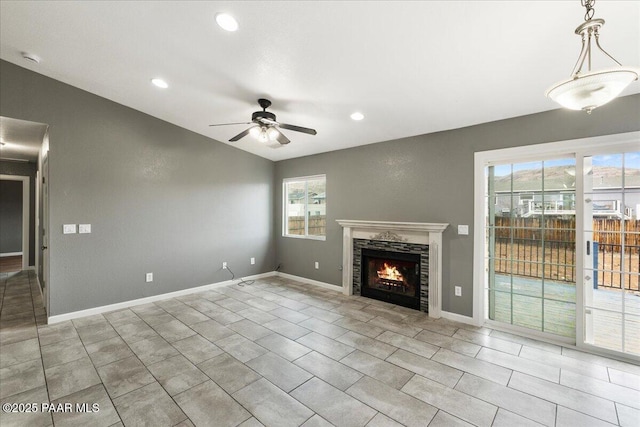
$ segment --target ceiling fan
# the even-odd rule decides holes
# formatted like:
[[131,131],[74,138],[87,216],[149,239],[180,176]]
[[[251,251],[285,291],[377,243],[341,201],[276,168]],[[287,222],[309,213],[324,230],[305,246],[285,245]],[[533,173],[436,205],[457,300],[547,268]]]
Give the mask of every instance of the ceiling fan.
[[249,134],[253,135],[261,142],[266,143],[275,140],[283,146],[291,142],[280,130],[285,129],[308,134],[313,135],[317,134],[316,130],[312,129],[283,123],[277,122],[275,114],[265,111],[271,104],[270,100],[260,98],[257,102],[263,110],[254,112],[250,122],[242,122],[218,124],[213,124],[209,126],[221,126],[243,124],[254,124],[254,125],[235,136],[230,139],[229,142],[235,142]]

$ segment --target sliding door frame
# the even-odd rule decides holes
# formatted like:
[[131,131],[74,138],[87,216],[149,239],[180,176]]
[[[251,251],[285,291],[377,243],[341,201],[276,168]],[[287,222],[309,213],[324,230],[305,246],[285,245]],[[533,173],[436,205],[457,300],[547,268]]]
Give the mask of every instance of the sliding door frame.
[[[604,150],[615,152],[637,151],[640,140],[640,132],[630,132],[610,135],[538,144],[478,152],[474,153],[474,268],[473,286],[474,292],[473,323],[478,326],[486,326],[565,345],[569,344],[593,352],[627,358],[632,356],[600,348],[584,343],[584,260],[582,254],[585,242],[583,229],[584,219],[584,188],[582,156],[600,153]],[[574,339],[567,338],[490,320],[485,315],[486,296],[485,287],[488,272],[486,271],[485,264],[487,258],[485,236],[486,215],[485,194],[486,185],[485,168],[496,163],[516,163],[545,160],[561,157],[574,157],[576,161],[576,272],[576,335]]]

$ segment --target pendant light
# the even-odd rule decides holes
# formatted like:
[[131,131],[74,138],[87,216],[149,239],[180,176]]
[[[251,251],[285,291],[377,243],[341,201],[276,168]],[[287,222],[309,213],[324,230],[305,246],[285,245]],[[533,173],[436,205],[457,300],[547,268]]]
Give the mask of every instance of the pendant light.
[[[599,41],[599,32],[605,22],[603,19],[593,19],[595,0],[581,0],[581,4],[586,8],[585,22],[576,28],[575,33],[582,37],[582,48],[576,64],[570,78],[554,84],[544,95],[566,108],[574,110],[583,110],[590,114],[596,108],[609,102],[615,98],[632,82],[638,79],[639,74],[637,69],[630,67],[625,67],[602,48]],[[592,55],[591,57],[592,39],[595,43],[595,46],[610,59],[618,65],[614,67],[595,71],[591,70]],[[586,60],[588,60],[588,71],[582,74],[582,69]]]

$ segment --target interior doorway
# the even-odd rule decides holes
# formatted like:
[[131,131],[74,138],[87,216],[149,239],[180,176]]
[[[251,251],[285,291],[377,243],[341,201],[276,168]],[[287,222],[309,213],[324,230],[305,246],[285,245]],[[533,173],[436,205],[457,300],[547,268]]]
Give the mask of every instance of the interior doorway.
[[0,204],[0,227],[3,231],[0,237],[0,272],[5,273],[15,272],[28,269],[29,265],[30,245],[30,177],[2,174],[0,178],[0,191],[3,195]]
[[[45,297],[44,284],[48,282],[46,276],[48,269],[43,269],[44,258],[42,246],[42,229],[48,229],[48,219],[43,217],[43,208],[42,181],[43,175],[42,166],[43,160],[47,157],[49,148],[48,131],[48,125],[24,120],[0,116],[0,182],[10,181],[17,182],[22,185],[21,202],[22,206],[20,219],[3,228],[0,240],[0,252],[13,262],[10,269],[29,273],[29,278],[39,285],[40,291]],[[17,228],[21,229],[22,234],[20,247],[5,252],[3,239],[7,230],[11,231]],[[19,261],[16,266],[14,255],[20,257]],[[48,302],[47,298],[41,298],[46,306]],[[2,221],[3,212],[0,212],[0,221]],[[1,264],[5,257],[0,257]],[[3,191],[3,202],[6,197]]]

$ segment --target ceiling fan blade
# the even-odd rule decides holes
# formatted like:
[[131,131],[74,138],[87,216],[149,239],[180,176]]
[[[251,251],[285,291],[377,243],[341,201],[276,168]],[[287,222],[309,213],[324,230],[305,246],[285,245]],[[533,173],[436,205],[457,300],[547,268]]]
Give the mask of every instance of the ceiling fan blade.
[[230,139],[229,142],[235,142],[239,140],[249,134],[252,127],[247,129]]
[[235,123],[231,123],[215,124],[208,125],[211,127],[219,126],[234,125],[242,124],[247,125],[245,124],[250,124],[253,122],[237,122]]
[[278,123],[278,126],[281,128],[304,133],[312,135],[316,135],[317,131],[313,129],[282,123]]
[[278,135],[276,138],[276,139],[280,144],[285,145],[290,143],[291,142],[282,132],[278,131]]

